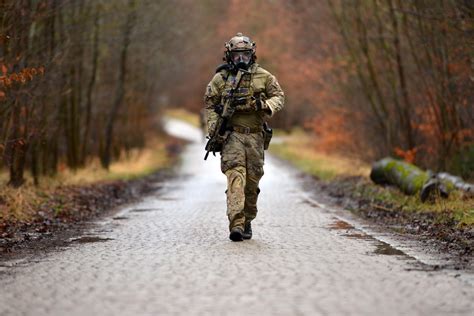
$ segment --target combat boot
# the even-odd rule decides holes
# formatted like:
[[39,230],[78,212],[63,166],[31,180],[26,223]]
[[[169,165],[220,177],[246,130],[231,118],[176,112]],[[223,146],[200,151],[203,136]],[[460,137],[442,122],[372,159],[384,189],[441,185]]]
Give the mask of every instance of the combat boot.
[[245,226],[243,234],[243,239],[251,239],[252,237],[252,232],[251,223],[249,222],[245,224]]
[[238,241],[243,241],[243,230],[239,227],[234,227],[233,229],[232,227],[229,237],[230,239],[235,242]]

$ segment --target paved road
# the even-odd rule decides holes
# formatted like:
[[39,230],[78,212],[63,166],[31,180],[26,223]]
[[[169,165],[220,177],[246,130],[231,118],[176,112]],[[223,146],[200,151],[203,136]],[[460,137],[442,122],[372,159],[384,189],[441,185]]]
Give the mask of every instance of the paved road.
[[212,159],[204,165],[202,147],[197,132],[184,125],[171,122],[169,127],[195,140],[185,151],[178,178],[166,184],[154,195],[137,204],[125,207],[112,218],[100,222],[88,234],[73,242],[67,249],[51,253],[35,260],[18,263],[0,278],[0,315],[295,315],[474,315],[474,292],[471,284],[445,271],[426,271],[415,268],[419,266],[406,256],[378,254],[390,248],[335,217],[330,211],[322,209],[309,199],[294,171],[271,159],[267,161],[261,194],[260,213],[254,224],[254,239],[238,243],[229,242],[225,212],[225,178],[220,174],[218,159]]

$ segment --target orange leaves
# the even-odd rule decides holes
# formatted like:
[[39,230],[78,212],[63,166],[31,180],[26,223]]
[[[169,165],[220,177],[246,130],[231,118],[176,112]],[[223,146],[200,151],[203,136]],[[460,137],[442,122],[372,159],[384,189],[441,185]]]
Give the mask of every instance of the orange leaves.
[[[6,78],[6,77],[8,70],[5,64],[1,64],[0,66],[0,70],[2,74],[0,76],[0,87],[2,86],[6,86],[5,82]],[[0,101],[4,99],[6,96],[5,92],[1,90],[0,91]]]
[[398,147],[397,146],[394,150],[394,153],[398,156],[404,160],[409,163],[414,163],[416,158],[416,154],[418,150],[416,147],[408,150],[404,150]]
[[[0,78],[0,86],[4,86],[4,85],[3,81],[8,71],[8,70],[5,64],[1,63],[3,64],[0,64],[0,69],[1,73]],[[4,98],[5,100],[6,95],[4,91],[0,90],[0,100],[1,102]]]
[[9,88],[14,84],[20,85],[24,85],[33,80],[39,75],[43,75],[45,71],[44,67],[30,68],[26,68],[17,73],[8,74],[8,67],[4,64],[0,64],[0,88],[4,88],[0,90],[0,101],[2,101],[6,98],[6,94]]
[[0,68],[3,74],[0,78],[0,86],[8,87],[15,83],[23,85],[30,81],[32,81],[36,76],[40,75],[44,75],[45,70],[44,67],[30,68],[26,68],[17,73],[8,74],[8,69],[3,63]]
[[335,152],[339,151],[348,153],[353,150],[355,145],[354,138],[354,131],[352,131],[350,127],[353,121],[357,119],[357,113],[350,113],[344,109],[336,108],[330,108],[324,110],[318,117],[305,124],[305,127],[312,129],[316,136],[315,144],[320,151],[329,152]]

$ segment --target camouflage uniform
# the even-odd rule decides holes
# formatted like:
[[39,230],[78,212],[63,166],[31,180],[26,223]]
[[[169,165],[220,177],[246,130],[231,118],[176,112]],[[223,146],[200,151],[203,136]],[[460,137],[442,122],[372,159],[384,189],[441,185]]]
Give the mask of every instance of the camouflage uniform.
[[[245,99],[245,103],[236,106],[236,111],[232,117],[229,125],[235,128],[230,132],[223,146],[221,154],[221,171],[227,176],[227,214],[230,222],[229,229],[236,227],[243,228],[245,224],[253,220],[257,213],[257,199],[260,191],[259,182],[264,173],[263,167],[264,163],[264,136],[262,127],[265,120],[284,107],[284,94],[275,77],[257,64],[253,63],[249,68],[250,74],[244,74],[238,89],[234,93],[234,98]],[[223,102],[222,97],[236,85],[236,75],[226,70],[220,70],[213,78],[207,87],[205,96],[208,130],[211,134],[219,115],[214,111],[215,107]],[[252,96],[263,96],[264,110],[257,110],[255,100]]]

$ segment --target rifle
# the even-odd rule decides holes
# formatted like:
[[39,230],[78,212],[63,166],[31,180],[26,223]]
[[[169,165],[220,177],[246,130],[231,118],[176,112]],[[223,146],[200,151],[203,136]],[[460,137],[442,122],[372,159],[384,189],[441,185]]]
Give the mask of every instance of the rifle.
[[239,87],[242,80],[243,75],[250,72],[239,68],[236,78],[237,83],[229,92],[224,98],[224,104],[217,107],[215,110],[219,115],[219,117],[216,123],[216,127],[212,135],[210,135],[209,140],[205,147],[206,153],[204,159],[206,161],[210,151],[212,151],[215,157],[215,153],[221,151],[225,138],[226,132],[228,128],[227,125],[235,111],[234,104],[234,93]]

